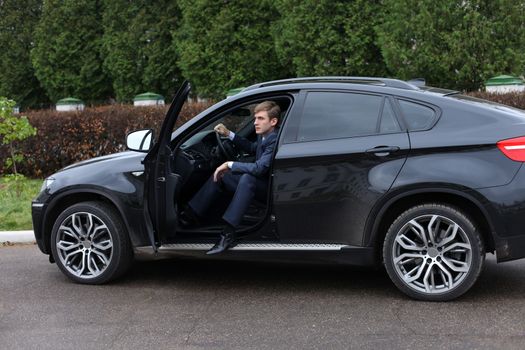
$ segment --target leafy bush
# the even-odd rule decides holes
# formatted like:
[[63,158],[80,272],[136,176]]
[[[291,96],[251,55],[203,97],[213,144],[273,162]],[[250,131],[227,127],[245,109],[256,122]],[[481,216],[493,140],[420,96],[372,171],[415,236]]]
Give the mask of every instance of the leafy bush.
[[25,116],[17,116],[13,114],[13,109],[15,105],[15,102],[4,97],[0,97],[0,130],[1,144],[7,145],[10,154],[2,165],[8,168],[12,168],[14,175],[18,174],[16,163],[23,160],[23,156],[15,145],[15,141],[20,141],[36,134],[36,129],[32,127]]
[[467,95],[479,98],[484,99],[509,106],[525,110],[525,92],[515,92],[502,94],[498,93],[478,92],[472,92]]
[[[29,177],[40,178],[47,176],[67,165],[83,160],[125,150],[125,136],[131,131],[144,128],[154,128],[157,135],[169,106],[141,107],[135,107],[128,105],[113,105],[101,107],[88,108],[83,111],[71,112],[58,112],[51,110],[30,111],[26,113],[30,123],[38,129],[37,135],[22,141],[18,141],[16,145],[23,155],[25,161],[19,165],[18,171]],[[190,119],[210,105],[205,103],[191,103],[185,105],[176,125],[180,125]],[[9,153],[8,147],[0,146],[0,159],[5,159]],[[0,167],[0,173],[6,172],[2,161]]]

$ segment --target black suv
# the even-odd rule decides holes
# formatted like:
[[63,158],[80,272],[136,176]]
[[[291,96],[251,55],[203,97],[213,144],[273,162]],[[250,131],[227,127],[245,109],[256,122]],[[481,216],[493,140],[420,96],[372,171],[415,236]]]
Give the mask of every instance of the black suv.
[[[525,170],[521,169],[525,156],[525,115],[523,111],[466,96],[454,91],[424,87],[393,79],[352,77],[322,77],[273,81],[250,86],[237,95],[216,104],[175,130],[175,123],[190,90],[188,82],[182,85],[170,107],[157,138],[150,129],[135,131],[126,137],[129,151],[84,161],[65,168],[45,180],[41,192],[32,204],[33,223],[38,246],[70,278],[80,283],[99,284],[118,277],[129,267],[134,255],[171,256],[191,256],[199,258],[334,263],[354,265],[384,266],[395,285],[410,297],[426,300],[449,300],[463,294],[474,284],[482,270],[486,252],[496,252],[498,262],[525,257]],[[219,121],[239,135],[254,141],[253,107],[265,100],[275,101],[282,109],[278,140],[274,154],[266,200],[253,202],[243,219],[237,244],[223,254],[206,257],[205,252],[216,242],[220,232],[220,205],[198,227],[182,227],[178,220],[181,210],[219,164],[227,160],[251,162],[251,158],[212,130]]]

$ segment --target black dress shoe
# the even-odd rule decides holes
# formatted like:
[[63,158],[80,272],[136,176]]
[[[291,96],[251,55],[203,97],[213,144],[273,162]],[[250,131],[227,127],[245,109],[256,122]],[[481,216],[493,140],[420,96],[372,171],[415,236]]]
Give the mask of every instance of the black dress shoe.
[[224,232],[224,230],[222,234],[221,232],[221,237],[218,243],[217,243],[205,254],[210,255],[221,253],[223,252],[234,245],[235,237],[235,232]]
[[199,223],[199,219],[198,217],[193,210],[189,207],[180,213],[179,218],[179,223],[184,227],[189,228],[187,227],[197,226]]

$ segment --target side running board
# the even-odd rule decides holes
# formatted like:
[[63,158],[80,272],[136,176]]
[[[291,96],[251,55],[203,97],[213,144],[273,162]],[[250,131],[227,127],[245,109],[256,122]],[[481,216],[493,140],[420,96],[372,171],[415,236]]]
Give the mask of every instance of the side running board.
[[[267,243],[240,243],[228,250],[241,251],[338,251],[347,246],[348,245],[332,244],[289,244]],[[190,250],[197,251],[206,251],[212,248],[213,244],[211,243],[184,243],[182,244],[167,244],[163,245],[158,248],[159,252],[182,251],[186,251]]]
[[[292,252],[297,252],[301,255],[307,256],[311,253],[321,253],[325,255],[324,263],[328,261],[353,265],[364,266],[369,266],[378,263],[374,247],[360,247],[348,245],[336,244],[291,244],[269,243],[260,242],[262,243],[240,243],[235,246],[228,249],[233,254],[237,252],[241,257],[245,257],[250,256],[250,252],[253,252],[253,256],[265,256],[266,254],[256,254],[256,252],[275,252],[274,254],[279,256],[288,255]],[[159,247],[157,252],[154,252],[151,246],[134,247],[135,258],[147,260],[167,258],[177,256],[183,256],[204,257],[204,253],[213,247],[214,243],[178,243],[176,244],[165,244]],[[344,256],[343,260],[339,259]]]

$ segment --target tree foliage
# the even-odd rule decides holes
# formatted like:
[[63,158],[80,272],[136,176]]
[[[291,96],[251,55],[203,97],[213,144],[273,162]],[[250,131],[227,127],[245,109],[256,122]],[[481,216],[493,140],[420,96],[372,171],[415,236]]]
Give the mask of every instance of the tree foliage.
[[50,98],[55,101],[68,96],[73,96],[89,102],[104,99],[111,93],[111,85],[108,78],[102,69],[101,47],[103,30],[101,24],[102,10],[100,1],[94,0],[79,1],[69,0],[45,0],[41,18],[34,35],[35,47],[32,51],[32,60],[36,75]]
[[388,68],[397,76],[404,79],[423,77],[432,85],[457,89],[478,90],[488,78],[497,74],[507,73],[522,75],[525,65],[525,5],[524,1],[506,0],[469,0],[465,1],[451,0],[436,1],[432,0],[384,0],[385,10],[388,15],[378,27],[379,41]]
[[123,101],[129,101],[137,94],[147,91],[151,91],[168,96],[172,96],[180,80],[180,73],[177,63],[178,56],[173,43],[173,34],[177,27],[180,12],[176,2],[165,0],[153,2],[147,1],[105,0],[104,7],[103,23],[104,29],[103,43],[104,53],[104,67],[107,73],[111,76],[117,99]]
[[192,82],[200,94],[212,97],[223,97],[227,90],[261,81],[283,78],[290,76],[291,72],[279,62],[276,54],[270,29],[272,21],[279,16],[271,1],[263,0],[252,1],[248,0],[228,1],[202,0],[181,0],[180,4],[182,12],[182,23],[175,42],[177,48],[180,55],[179,64],[184,76]]
[[288,66],[292,66],[296,75],[301,76],[340,75],[381,76],[387,72],[379,49],[376,44],[376,35],[373,27],[380,22],[380,1],[360,0],[347,1],[341,0],[334,1],[328,0],[280,0],[276,2],[281,18],[273,27],[277,52],[281,61]]
[[117,0],[28,0],[24,1],[0,0],[0,93],[19,102],[22,108],[33,107],[68,96],[78,97],[88,102],[102,102],[114,97],[121,101],[129,101],[138,93],[152,91],[168,97],[173,95],[183,76],[194,83],[194,92],[213,98],[222,97],[227,90],[261,81],[297,76],[331,75],[392,76],[404,79],[424,77],[430,85],[466,90],[477,90],[492,76],[502,74],[523,75],[525,68],[525,0],[288,0],[179,0],[175,1]]
[[46,95],[35,76],[30,57],[30,51],[33,47],[33,32],[35,27],[39,20],[42,6],[42,0],[27,0],[22,2],[17,0],[1,0],[0,6],[0,96],[7,96],[16,101],[22,108],[39,106],[39,104],[48,102]]

